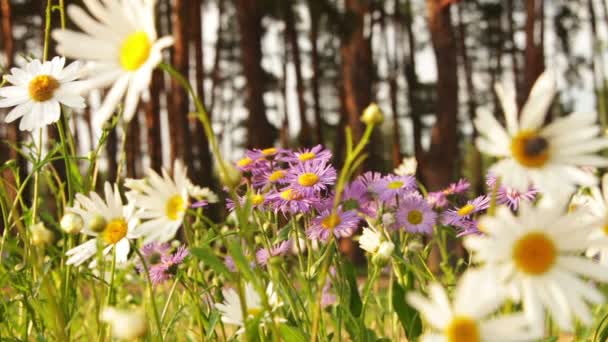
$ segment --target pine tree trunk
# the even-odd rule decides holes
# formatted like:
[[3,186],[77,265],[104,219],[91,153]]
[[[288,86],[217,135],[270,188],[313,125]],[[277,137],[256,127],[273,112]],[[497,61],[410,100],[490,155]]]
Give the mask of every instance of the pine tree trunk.
[[429,190],[436,190],[448,185],[453,178],[458,157],[457,121],[458,105],[458,80],[457,47],[453,30],[449,6],[442,7],[439,0],[427,0],[428,22],[434,52],[436,57],[437,71],[437,94],[436,121],[431,132],[431,142],[429,150],[421,161],[423,178]]
[[300,53],[297,30],[296,31],[293,9],[293,4],[291,0],[289,0],[284,4],[285,8],[285,20],[286,34],[288,38],[291,49],[292,57],[292,61],[294,66],[296,77],[296,85],[298,105],[298,110],[301,126],[298,138],[299,144],[302,146],[310,146],[312,142],[311,128],[306,115],[305,92],[304,83],[302,72]]
[[417,160],[421,162],[423,158],[422,140],[422,131],[421,112],[418,107],[418,103],[415,94],[415,89],[418,89],[418,80],[416,72],[416,50],[417,46],[412,26],[413,26],[413,21],[411,4],[409,0],[407,0],[405,6],[405,26],[408,44],[408,54],[405,60],[404,72],[407,85],[407,91],[408,103],[410,107],[410,115],[412,123],[413,133],[413,140],[414,152]]
[[[185,89],[175,80],[172,79],[171,86],[171,93],[168,97],[169,101],[169,120],[171,141],[170,146],[170,151],[171,161],[181,157],[191,174],[194,170],[192,166],[192,149],[190,141],[190,133],[188,117],[188,96]],[[173,4],[172,13],[173,33],[175,42],[172,60],[173,67],[188,79],[188,63],[189,59],[188,38],[188,24],[187,19],[188,15],[188,0],[174,0]]]
[[149,89],[150,93],[150,100],[146,103],[145,118],[147,133],[147,152],[150,159],[150,168],[158,172],[160,172],[163,163],[162,148],[161,125],[160,120],[160,98],[164,95],[163,88],[163,73],[159,70],[155,70],[152,74],[151,84]]
[[321,144],[323,143],[323,132],[322,128],[323,124],[321,112],[320,99],[320,88],[319,79],[321,72],[319,62],[318,42],[319,24],[319,11],[315,7],[315,0],[307,0],[311,24],[309,37],[311,46],[311,59],[313,75],[312,73],[311,85],[313,98],[313,104],[315,123],[315,137],[316,143]]
[[545,67],[544,64],[544,17],[543,0],[529,0],[525,2],[526,8],[526,38],[524,86],[523,91],[519,93],[518,100],[519,109],[524,104],[535,81],[542,73]]
[[211,84],[210,99],[208,109],[209,113],[213,113],[215,110],[217,91],[217,87],[220,79],[221,73],[221,68],[220,64],[221,60],[221,54],[223,47],[223,4],[223,0],[218,0],[217,4],[218,8],[218,28],[216,34],[215,52],[214,63],[211,78]]
[[[192,28],[191,38],[193,43],[195,63],[195,69],[196,91],[203,104],[206,105],[205,88],[205,78],[204,65],[203,44],[202,7],[202,0],[196,0],[196,5],[192,12],[191,24]],[[196,146],[196,168],[194,174],[194,178],[197,183],[208,185],[212,182],[212,160],[210,152],[208,140],[201,124],[196,120],[192,137],[192,140]],[[208,112],[209,120],[212,120],[212,112]]]
[[261,148],[272,146],[277,135],[276,130],[270,123],[266,116],[266,108],[263,97],[266,83],[265,78],[264,71],[261,65],[262,56],[261,45],[261,41],[263,30],[261,22],[263,15],[263,5],[259,1],[243,0],[236,0],[237,17],[240,33],[241,61],[246,81],[246,104],[249,114],[246,124],[248,133],[247,142],[247,148]]

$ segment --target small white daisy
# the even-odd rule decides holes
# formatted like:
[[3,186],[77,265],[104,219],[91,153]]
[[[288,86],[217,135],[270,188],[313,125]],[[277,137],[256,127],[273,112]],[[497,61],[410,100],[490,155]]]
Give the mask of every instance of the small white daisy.
[[580,169],[579,166],[588,166],[603,167],[608,166],[608,159],[597,155],[596,152],[608,147],[608,139],[598,136],[601,129],[597,123],[597,114],[573,113],[562,118],[555,119],[552,123],[545,125],[546,115],[555,94],[555,82],[550,72],[545,72],[537,80],[518,118],[518,112],[513,91],[507,91],[500,85],[496,85],[496,92],[502,104],[505,115],[506,127],[502,127],[490,111],[480,110],[474,123],[481,136],[475,141],[480,151],[503,159],[493,165],[490,171],[501,178],[502,184],[520,191],[526,191],[531,184],[542,192],[558,194],[573,192],[575,184],[586,185],[594,185],[597,181],[595,176]]
[[422,342],[481,342],[485,341],[500,342],[530,341],[541,336],[529,324],[523,314],[513,314],[498,316],[492,316],[500,307],[506,298],[504,293],[485,285],[490,274],[479,271],[468,271],[461,278],[455,290],[453,303],[450,303],[446,292],[442,286],[436,283],[429,285],[430,300],[418,293],[408,293],[407,298],[409,303],[419,311],[434,331],[424,335]]
[[464,241],[467,248],[472,251],[475,260],[484,263],[487,268],[495,270],[497,276],[495,280],[497,287],[503,286],[515,290],[512,294],[517,302],[521,298],[526,316],[539,326],[543,325],[545,308],[562,329],[572,330],[573,315],[578,317],[584,324],[592,323],[592,316],[587,303],[600,303],[604,301],[603,295],[589,282],[584,281],[581,277],[585,276],[598,281],[608,281],[608,268],[580,255],[595,243],[588,236],[596,227],[593,221],[585,219],[586,214],[576,211],[569,214],[563,214],[563,206],[534,206],[523,202],[516,217],[508,207],[498,207],[495,216],[484,216],[479,222],[484,228],[485,235],[468,236]]
[[116,248],[116,261],[120,263],[126,262],[130,249],[129,239],[134,239],[133,230],[138,222],[133,205],[124,206],[116,184],[113,189],[107,181],[104,185],[105,201],[97,193],[91,192],[88,197],[81,194],[76,194],[76,205],[66,210],[81,216],[84,222],[84,226],[82,230],[84,234],[96,237],[66,252],[69,257],[66,264],[80,265],[95,255],[99,245],[104,246],[103,255],[108,254],[112,248]]
[[128,122],[134,116],[140,96],[147,90],[153,69],[161,62],[163,49],[173,44],[173,38],[167,37],[157,38],[154,9],[156,1],[150,0],[85,0],[84,4],[95,19],[79,6],[71,5],[67,8],[68,15],[84,32],[57,29],[52,32],[52,36],[57,42],[57,53],[73,58],[89,61],[86,67],[87,73],[91,78],[87,81],[87,88],[104,88],[113,84],[101,106],[94,115],[94,121],[98,126],[109,119],[126,92],[123,109],[124,119]]
[[361,248],[369,253],[374,254],[378,249],[382,240],[382,236],[380,232],[373,228],[369,227],[364,227],[361,235],[359,239],[359,244]]
[[151,169],[147,170],[147,178],[142,182],[132,180],[124,184],[132,190],[127,193],[127,199],[142,212],[137,215],[145,221],[134,230],[133,234],[138,237],[145,237],[144,244],[152,242],[166,242],[173,238],[181,225],[186,212],[189,206],[190,191],[193,187],[187,177],[186,169],[180,160],[175,160],[172,178],[164,168],[161,176]]
[[61,112],[61,104],[73,108],[85,108],[84,98],[80,96],[78,90],[79,82],[73,82],[78,77],[80,66],[79,62],[74,62],[64,68],[66,58],[60,57],[55,57],[50,61],[42,63],[38,60],[33,60],[25,65],[24,69],[12,68],[10,75],[6,75],[5,79],[13,85],[0,88],[0,108],[16,106],[7,115],[4,120],[7,124],[21,117],[19,130],[29,131],[46,126],[59,120]]
[[417,168],[418,164],[416,158],[414,157],[406,157],[402,160],[401,164],[392,172],[400,176],[411,175],[415,175],[416,173]]
[[[244,321],[241,308],[241,304],[239,296],[235,289],[230,288],[228,289],[223,289],[222,292],[224,299],[224,303],[215,303],[215,307],[220,311],[222,322],[240,327],[236,334],[240,334],[244,332]],[[254,317],[264,310],[261,298],[251,283],[246,283],[244,292],[247,310],[248,318]],[[269,283],[266,290],[266,293],[268,297],[269,304],[273,310],[281,305],[277,295],[273,287],[273,283]],[[269,319],[268,312],[265,320]]]
[[143,308],[139,308],[132,310],[123,310],[112,307],[106,307],[102,312],[100,316],[100,320],[109,324],[111,328],[112,334],[114,337],[120,340],[132,341],[144,336],[147,331],[147,327],[148,323],[145,312]]

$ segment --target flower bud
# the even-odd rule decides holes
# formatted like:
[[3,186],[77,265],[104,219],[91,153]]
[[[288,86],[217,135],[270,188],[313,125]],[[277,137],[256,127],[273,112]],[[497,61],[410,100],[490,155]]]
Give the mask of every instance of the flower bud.
[[76,234],[80,232],[84,226],[84,222],[81,216],[77,214],[68,212],[62,218],[60,222],[60,226],[62,230],[68,234]]
[[361,117],[361,121],[367,125],[375,125],[381,123],[383,120],[383,115],[381,109],[374,103],[372,103],[366,107]]
[[376,265],[381,266],[385,265],[390,259],[395,247],[395,245],[390,241],[385,241],[380,244],[376,253],[372,258],[372,263],[373,261]]
[[53,242],[54,238],[53,232],[46,228],[42,222],[40,222],[30,227],[31,237],[32,244],[36,246],[42,246],[50,244]]
[[107,224],[107,223],[106,219],[102,216],[101,215],[97,215],[89,222],[88,227],[91,231],[98,233],[102,232],[105,228]]
[[139,308],[133,311],[121,310],[112,307],[108,307],[101,313],[101,320],[109,324],[111,328],[112,334],[115,338],[122,340],[134,340],[144,336],[147,330],[147,321],[144,309]]
[[225,170],[220,170],[220,179],[223,185],[230,189],[234,189],[240,184],[241,180],[241,173],[233,166],[229,164],[225,164]]

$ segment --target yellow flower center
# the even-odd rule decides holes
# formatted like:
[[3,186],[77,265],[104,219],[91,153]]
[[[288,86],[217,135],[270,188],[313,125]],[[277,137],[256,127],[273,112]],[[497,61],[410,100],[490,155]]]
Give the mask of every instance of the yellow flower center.
[[269,175],[268,180],[272,182],[275,182],[285,177],[286,173],[286,172],[282,170],[279,170],[274,172]]
[[277,153],[277,149],[273,147],[272,148],[268,148],[264,149],[261,151],[264,156],[269,156],[273,155]]
[[257,205],[262,204],[264,200],[264,196],[260,194],[254,194],[252,197],[252,203],[253,205]]
[[520,271],[532,275],[541,275],[548,271],[553,265],[557,257],[557,250],[555,245],[545,234],[538,232],[532,232],[524,236],[517,241],[513,248],[513,260]]
[[388,182],[387,188],[393,190],[401,188],[404,184],[402,181],[393,181],[389,183]]
[[138,31],[131,34],[125,39],[120,48],[119,57],[120,63],[123,68],[128,71],[133,71],[138,69],[148,59],[152,45],[148,36],[144,31]]
[[298,177],[298,183],[303,186],[308,187],[314,186],[314,185],[318,183],[320,177],[313,173],[307,172],[309,173],[304,173]]
[[286,189],[280,193],[280,197],[285,200],[294,200],[300,198],[300,195],[292,189]]
[[341,221],[340,217],[337,213],[333,213],[322,219],[321,224],[322,227],[326,229],[332,229],[336,227],[337,225],[341,223]]
[[128,225],[126,221],[122,218],[118,218],[110,221],[105,227],[102,233],[103,240],[109,244],[115,244],[121,240],[126,236],[128,229]]
[[545,165],[545,164],[549,158],[549,145],[547,140],[543,137],[532,131],[521,131],[511,140],[511,151],[514,159],[519,163],[530,168],[539,168]]
[[312,152],[305,152],[307,153],[303,153],[298,156],[298,159],[303,162],[306,161],[310,160],[316,157],[316,154]]
[[605,223],[603,227],[603,230],[604,234],[608,235],[608,223]]
[[475,208],[475,206],[469,203],[470,204],[467,204],[458,210],[457,213],[460,216],[466,216],[470,214]]
[[166,202],[165,211],[168,218],[172,220],[176,220],[179,218],[180,214],[184,212],[186,208],[186,204],[184,200],[181,195],[174,195]]
[[485,225],[483,225],[480,223],[478,223],[477,227],[479,231],[483,233],[487,233],[487,229],[486,229]]
[[478,342],[482,339],[480,339],[479,329],[476,322],[468,317],[460,316],[455,316],[445,329],[445,335],[447,342]]
[[258,314],[262,312],[261,308],[255,307],[249,307],[248,306],[247,311],[248,316],[254,317],[258,315]]
[[407,219],[410,224],[417,225],[421,223],[423,219],[423,215],[421,211],[417,210],[412,210],[408,213],[407,218]]
[[28,88],[31,99],[37,102],[43,102],[48,100],[52,98],[54,93],[60,86],[59,82],[53,77],[49,75],[38,75],[32,79],[29,83]]
[[240,167],[245,167],[251,164],[254,161],[250,158],[248,156],[237,161],[237,165]]

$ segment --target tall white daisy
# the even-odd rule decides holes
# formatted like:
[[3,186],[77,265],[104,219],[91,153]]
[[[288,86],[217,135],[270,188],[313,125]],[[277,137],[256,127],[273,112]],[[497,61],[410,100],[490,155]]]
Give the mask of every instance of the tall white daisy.
[[194,188],[187,177],[186,169],[181,161],[175,160],[172,178],[164,168],[161,176],[151,169],[147,170],[147,178],[141,181],[131,181],[124,184],[132,190],[127,193],[127,198],[142,212],[137,215],[145,221],[132,232],[138,237],[145,236],[144,243],[156,242],[165,242],[173,238],[181,225],[189,204],[190,195],[189,191]]
[[66,252],[69,257],[67,264],[80,265],[96,254],[99,246],[104,246],[103,255],[108,254],[112,248],[116,248],[116,260],[120,263],[126,262],[130,248],[129,239],[135,238],[132,232],[138,222],[133,205],[124,206],[116,184],[113,189],[107,181],[104,186],[105,199],[101,198],[97,193],[91,192],[88,197],[81,194],[76,194],[76,205],[66,210],[80,215],[84,221],[82,233],[96,237]]
[[[240,298],[236,290],[230,288],[228,289],[223,289],[222,292],[224,299],[224,303],[215,303],[215,307],[220,311],[222,322],[240,327],[236,334],[244,333],[244,328],[245,320],[243,319]],[[247,310],[247,318],[254,317],[263,311],[263,307],[261,298],[251,283],[246,283],[244,292]],[[273,288],[273,283],[269,283],[266,290],[269,303],[272,309],[279,307],[280,303],[277,295]],[[269,318],[269,315],[267,315],[265,320]]]
[[512,89],[507,90],[500,85],[496,85],[495,89],[500,100],[505,114],[506,128],[501,126],[490,111],[480,110],[475,121],[475,125],[481,136],[476,140],[477,147],[483,152],[503,159],[492,166],[491,171],[502,179],[503,184],[521,191],[526,191],[531,184],[543,192],[559,193],[572,192],[575,184],[586,185],[594,185],[597,181],[593,175],[581,170],[578,166],[608,166],[608,159],[594,154],[608,146],[608,139],[598,136],[600,128],[596,123],[597,115],[588,113],[573,113],[562,118],[555,119],[552,123],[545,125],[546,115],[555,94],[555,82],[550,72],[545,72],[537,80],[518,118],[518,111]]
[[125,93],[123,112],[125,121],[130,121],[134,114],[140,97],[148,88],[153,70],[162,60],[161,50],[173,44],[172,37],[157,38],[154,10],[155,0],[83,0],[84,3],[94,19],[83,9],[75,5],[68,6],[67,11],[69,16],[84,32],[77,32],[70,30],[53,30],[52,35],[57,42],[57,52],[66,56],[87,61],[87,73],[90,77],[87,87],[94,88],[104,88],[113,84],[101,106],[94,115],[95,124],[101,124],[110,117]]
[[496,285],[513,289],[514,300],[522,300],[526,316],[532,321],[542,327],[545,309],[547,309],[555,321],[565,330],[572,330],[573,315],[578,317],[584,324],[592,323],[592,316],[587,303],[602,303],[605,297],[590,283],[580,278],[585,276],[598,281],[608,281],[608,268],[582,256],[583,252],[595,243],[589,239],[589,233],[596,228],[594,222],[585,219],[584,213],[577,211],[563,215],[563,207],[540,206],[534,207],[528,203],[522,203],[518,216],[514,216],[511,210],[505,207],[498,208],[495,216],[484,216],[480,223],[484,228],[484,236],[470,236],[465,239],[465,246],[472,251],[475,260],[496,271]]
[[451,303],[446,292],[442,286],[436,283],[429,285],[430,300],[418,293],[408,293],[407,299],[410,304],[418,310],[433,330],[423,336],[422,342],[459,342],[463,341],[488,342],[501,342],[530,341],[539,337],[540,333],[530,326],[524,315],[518,313],[500,316],[492,316],[500,307],[506,298],[504,293],[486,285],[490,274],[482,271],[468,271],[461,278],[455,290],[454,299]]
[[60,104],[73,108],[85,108],[85,103],[78,90],[79,82],[73,82],[79,76],[80,66],[79,62],[74,62],[64,68],[66,58],[60,57],[55,57],[50,61],[42,63],[38,60],[33,60],[25,65],[24,69],[12,68],[10,75],[6,75],[5,79],[13,86],[0,87],[0,108],[16,106],[7,115],[4,120],[7,124],[21,117],[19,130],[29,131],[46,126],[59,120],[61,112]]

